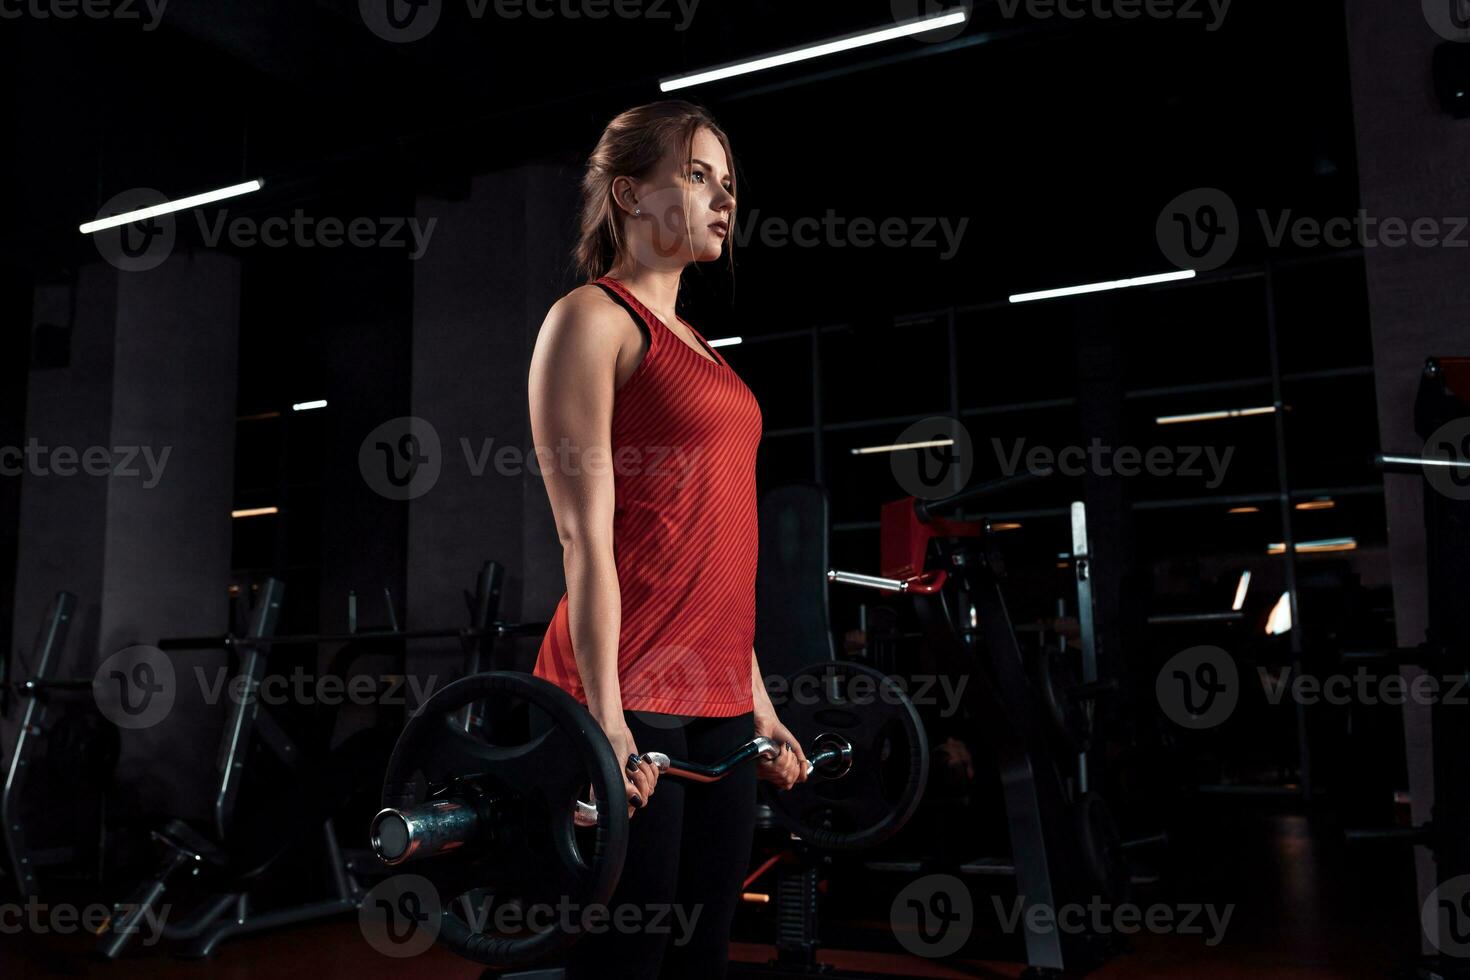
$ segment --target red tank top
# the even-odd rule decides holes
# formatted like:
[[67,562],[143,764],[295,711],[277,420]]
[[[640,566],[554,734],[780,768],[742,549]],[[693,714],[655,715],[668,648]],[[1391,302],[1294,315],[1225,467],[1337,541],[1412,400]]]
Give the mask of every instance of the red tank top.
[[[611,423],[615,500],[613,544],[621,601],[618,671],[623,709],[709,717],[736,716],[753,709],[751,660],[755,621],[755,581],[758,543],[755,462],[763,421],[754,395],[714,349],[715,363],[688,346],[619,281],[606,275],[595,281],[613,290],[647,324],[650,346],[631,376],[616,393]],[[533,675],[554,682],[585,704],[586,697],[573,654],[568,617],[568,597],[563,594],[539,651]],[[680,318],[701,343],[703,337]]]

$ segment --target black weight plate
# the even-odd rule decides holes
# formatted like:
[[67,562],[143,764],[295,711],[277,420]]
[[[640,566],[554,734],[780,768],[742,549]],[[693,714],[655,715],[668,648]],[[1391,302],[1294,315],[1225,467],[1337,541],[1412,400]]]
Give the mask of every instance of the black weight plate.
[[1076,753],[1084,752],[1090,747],[1091,731],[1090,720],[1082,705],[1071,693],[1077,682],[1074,672],[1068,663],[1069,654],[1048,644],[1038,655],[1036,661],[1037,687],[1051,727],[1062,743]]
[[807,750],[821,733],[834,733],[852,743],[852,770],[841,779],[827,780],[814,776],[784,792],[763,781],[760,790],[777,823],[818,848],[841,851],[868,849],[892,837],[909,821],[921,802],[929,771],[929,746],[920,716],[898,682],[879,671],[848,661],[823,661],[788,675],[784,689],[771,693],[778,716]]
[[[604,732],[583,706],[557,686],[524,673],[496,670],[454,681],[429,698],[409,720],[388,764],[382,799],[383,807],[402,807],[444,794],[482,795],[497,802],[493,833],[450,853],[401,867],[402,871],[423,876],[435,885],[442,910],[437,940],[463,957],[491,966],[522,967],[565,950],[581,932],[552,929],[527,935],[509,936],[478,931],[456,912],[458,896],[492,890],[498,905],[517,897],[531,902],[564,900],[574,908],[604,904],[611,898],[626,856],[629,822],[626,806],[599,806],[599,824],[580,837],[573,824],[573,805],[589,783],[599,800],[624,799],[624,781]],[[543,712],[551,726],[516,745],[491,744],[455,725],[455,716],[467,704],[508,698],[520,700]]]
[[1131,876],[1121,836],[1109,809],[1099,793],[1089,792],[1082,795],[1075,805],[1075,815],[1081,847],[1089,877],[1103,898],[1115,904],[1129,901],[1131,893]]

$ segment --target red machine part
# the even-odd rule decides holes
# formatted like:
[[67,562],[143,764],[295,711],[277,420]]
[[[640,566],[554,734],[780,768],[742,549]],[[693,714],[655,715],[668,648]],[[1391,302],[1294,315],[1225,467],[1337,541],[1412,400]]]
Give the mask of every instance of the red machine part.
[[1435,359],[1442,373],[1446,388],[1466,404],[1470,406],[1470,358],[1462,357],[1441,357]]
[[979,537],[984,531],[983,522],[964,522],[934,518],[927,522],[920,520],[915,508],[915,497],[907,497],[883,504],[880,523],[881,576],[908,582],[908,591],[930,594],[942,587],[947,574],[943,569],[924,570],[929,542],[936,537]]

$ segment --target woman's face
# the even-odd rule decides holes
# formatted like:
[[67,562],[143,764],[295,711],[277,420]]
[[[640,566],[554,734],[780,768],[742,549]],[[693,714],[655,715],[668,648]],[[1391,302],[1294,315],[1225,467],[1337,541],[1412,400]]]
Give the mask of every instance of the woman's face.
[[633,206],[642,212],[634,217],[631,207],[626,209],[630,254],[637,263],[653,268],[681,268],[688,263],[712,261],[720,257],[725,239],[733,229],[735,200],[730,191],[732,179],[723,145],[708,128],[700,128],[693,138],[690,158],[684,160],[678,147],[669,151],[646,181],[632,183]]

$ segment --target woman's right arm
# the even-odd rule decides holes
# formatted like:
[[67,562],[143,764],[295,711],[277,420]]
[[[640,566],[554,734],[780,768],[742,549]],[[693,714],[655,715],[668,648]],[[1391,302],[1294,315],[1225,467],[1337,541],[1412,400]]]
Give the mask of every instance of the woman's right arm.
[[[590,297],[575,292],[554,304],[542,325],[532,355],[528,385],[532,437],[562,548],[568,599],[567,609],[573,650],[590,711],[606,733],[621,764],[636,749],[625,721],[618,677],[618,646],[621,623],[621,601],[613,549],[614,485],[611,450],[611,427],[617,362],[627,335],[620,323]],[[629,799],[649,800],[658,772],[646,762],[628,785]]]

